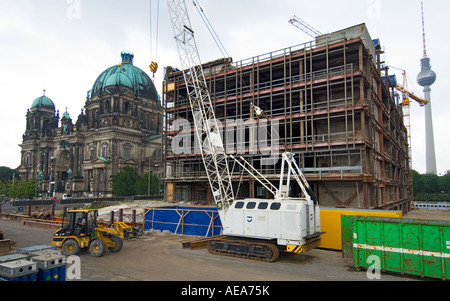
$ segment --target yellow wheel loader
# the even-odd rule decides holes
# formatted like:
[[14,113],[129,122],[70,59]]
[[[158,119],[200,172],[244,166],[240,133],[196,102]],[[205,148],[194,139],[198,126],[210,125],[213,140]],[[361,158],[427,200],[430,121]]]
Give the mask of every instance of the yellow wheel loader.
[[115,221],[114,224],[110,225],[111,228],[115,229],[120,237],[126,240],[133,238],[138,238],[140,234],[141,236],[142,231],[137,227],[132,227],[121,221]]
[[73,255],[77,255],[81,249],[88,248],[92,256],[99,257],[103,256],[108,249],[111,252],[119,252],[124,244],[118,232],[114,229],[97,223],[98,210],[68,210],[64,212],[64,216],[62,226],[53,236],[52,245],[62,249],[62,253],[67,256]]

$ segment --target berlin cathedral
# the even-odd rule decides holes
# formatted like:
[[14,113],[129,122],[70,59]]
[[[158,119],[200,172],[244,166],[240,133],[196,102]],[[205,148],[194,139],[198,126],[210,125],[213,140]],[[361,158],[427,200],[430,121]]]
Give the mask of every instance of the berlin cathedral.
[[122,60],[120,64],[112,66],[100,74],[88,93],[83,110],[74,122],[66,110],[61,117],[53,101],[44,94],[36,99],[26,113],[26,128],[21,146],[21,163],[19,167],[20,179],[37,178],[42,195],[59,197],[63,194],[69,194],[75,197],[112,197],[112,178],[127,165],[136,168],[141,176],[150,171],[161,176],[162,165],[161,161],[162,129],[162,108],[158,93],[153,82],[145,72],[133,65],[134,54],[127,52],[121,52]]

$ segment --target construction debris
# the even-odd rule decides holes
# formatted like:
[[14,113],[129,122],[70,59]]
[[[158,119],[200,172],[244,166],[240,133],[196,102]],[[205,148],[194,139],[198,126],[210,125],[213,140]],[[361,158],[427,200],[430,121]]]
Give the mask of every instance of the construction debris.
[[52,216],[51,212],[43,211],[41,212],[35,212],[31,214],[31,218],[33,219],[48,220],[52,220]]
[[223,235],[219,236],[215,236],[215,237],[204,238],[200,239],[186,242],[182,243],[183,248],[187,248],[194,249],[202,248],[206,247],[209,241],[214,240],[225,238],[227,237]]

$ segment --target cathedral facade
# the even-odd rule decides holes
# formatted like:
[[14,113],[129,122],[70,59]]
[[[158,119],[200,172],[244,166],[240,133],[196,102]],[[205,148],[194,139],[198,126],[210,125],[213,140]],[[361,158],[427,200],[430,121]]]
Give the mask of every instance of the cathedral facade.
[[122,60],[120,64],[112,66],[100,74],[87,96],[84,108],[74,122],[66,110],[61,117],[53,101],[44,94],[36,99],[26,113],[26,128],[21,146],[21,161],[19,172],[22,179],[36,178],[43,195],[59,197],[64,194],[70,194],[75,197],[84,196],[112,196],[112,178],[127,165],[137,169],[140,175],[150,171],[161,176],[162,165],[161,160],[162,109],[157,91],[150,77],[140,69],[133,65],[134,54],[127,52],[121,52]]

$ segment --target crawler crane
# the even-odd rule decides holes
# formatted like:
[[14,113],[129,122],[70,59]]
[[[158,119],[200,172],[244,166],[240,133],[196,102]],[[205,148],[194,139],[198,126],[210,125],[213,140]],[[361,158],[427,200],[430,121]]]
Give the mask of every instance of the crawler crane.
[[[317,199],[297,165],[292,153],[283,153],[282,158],[282,165],[278,189],[246,161],[242,158],[238,159],[232,156],[227,156],[219,131],[218,125],[202,67],[192,28],[184,0],[168,0],[169,12],[181,63],[191,109],[195,125],[195,132],[199,141],[202,158],[205,168],[214,200],[216,204],[223,227],[223,233],[226,238],[209,241],[208,249],[211,253],[255,259],[271,262],[276,261],[281,251],[300,253],[306,252],[320,245],[320,213]],[[228,162],[232,160],[236,162],[269,190],[274,195],[274,199],[255,199],[235,200]],[[291,177],[295,178],[303,193],[303,197],[293,198],[289,197],[289,190]],[[287,175],[283,170],[287,168]]]

